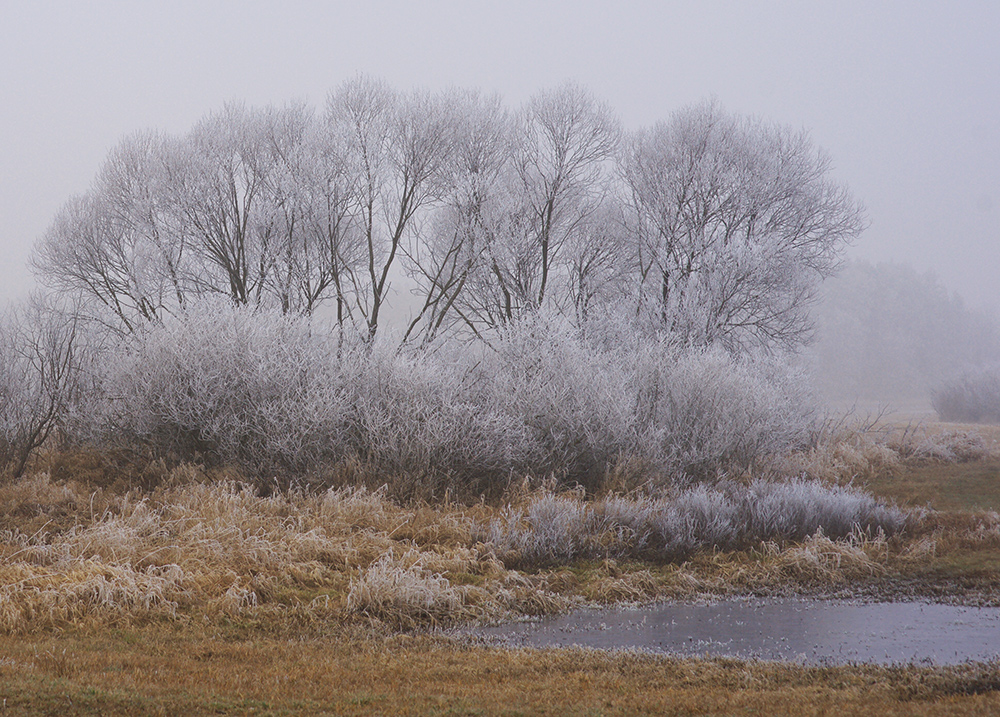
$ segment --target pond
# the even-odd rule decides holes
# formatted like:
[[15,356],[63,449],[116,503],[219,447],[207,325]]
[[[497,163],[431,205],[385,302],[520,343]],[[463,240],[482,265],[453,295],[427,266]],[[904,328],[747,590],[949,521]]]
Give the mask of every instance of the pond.
[[840,664],[852,662],[950,664],[994,659],[1000,655],[1000,607],[969,607],[923,602],[870,603],[811,599],[741,599],[702,604],[661,604],[641,608],[586,610],[544,620],[477,629],[471,633],[514,646],[549,647],[578,646],[608,649],[633,649],[686,656],[728,656],[740,658],[788,661],[810,664]]

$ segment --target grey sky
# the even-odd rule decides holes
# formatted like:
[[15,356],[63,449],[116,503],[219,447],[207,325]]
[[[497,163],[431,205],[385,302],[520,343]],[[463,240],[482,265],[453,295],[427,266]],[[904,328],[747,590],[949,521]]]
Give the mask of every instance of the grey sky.
[[726,108],[805,128],[833,158],[836,176],[867,204],[872,225],[851,253],[874,260],[897,259],[934,272],[973,304],[1000,305],[1000,4],[985,2],[544,2],[411,1],[407,2],[19,2],[0,0],[0,301],[20,296],[30,286],[26,266],[31,245],[69,196],[86,190],[110,148],[125,134],[150,127],[179,133],[230,99],[257,105],[301,99],[321,108],[328,91],[358,71],[382,77],[398,88],[460,86],[500,92],[513,106],[542,88],[573,78],[613,105],[629,128],[652,124],[681,106],[714,95]]

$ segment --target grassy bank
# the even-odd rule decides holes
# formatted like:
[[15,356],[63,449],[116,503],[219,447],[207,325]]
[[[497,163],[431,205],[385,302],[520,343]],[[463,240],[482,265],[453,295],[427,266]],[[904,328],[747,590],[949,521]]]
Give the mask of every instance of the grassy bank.
[[[769,483],[751,477],[659,495],[558,493],[525,483],[497,503],[398,503],[379,491],[347,487],[321,492],[278,492],[265,496],[239,482],[239,473],[191,465],[131,465],[109,455],[49,454],[38,461],[27,478],[0,488],[0,696],[10,714],[544,714],[787,713],[975,714],[999,710],[1000,672],[995,664],[949,668],[847,666],[823,668],[575,651],[500,650],[461,644],[425,632],[430,627],[558,612],[586,603],[692,598],[698,595],[814,593],[893,597],[915,595],[1000,605],[1000,487],[993,437],[951,432],[932,436],[842,435],[775,467]],[[766,521],[739,502],[744,490],[821,522],[801,535],[792,534],[789,521]],[[888,516],[858,486],[908,510],[894,530],[857,526],[834,534],[846,515]],[[733,534],[733,525],[753,519],[767,535]],[[666,550],[672,534],[691,538],[684,551]],[[815,483],[788,482],[780,473],[811,476]]]

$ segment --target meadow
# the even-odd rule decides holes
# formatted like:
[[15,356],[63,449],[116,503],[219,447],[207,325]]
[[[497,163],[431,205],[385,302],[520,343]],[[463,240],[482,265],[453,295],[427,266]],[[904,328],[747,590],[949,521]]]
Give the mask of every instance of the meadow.
[[565,611],[577,606],[740,594],[854,595],[885,599],[919,596],[977,604],[1000,604],[1000,490],[996,428],[942,425],[832,428],[813,447],[777,458],[764,472],[649,495],[637,491],[589,493],[527,480],[511,486],[499,500],[469,502],[392,499],[387,491],[350,485],[263,492],[235,468],[139,461],[129,454],[71,449],[41,451],[23,478],[0,488],[0,697],[11,714],[819,714],[828,713],[986,714],[1000,707],[1000,665],[818,667],[577,650],[506,650],[452,638],[437,628]]

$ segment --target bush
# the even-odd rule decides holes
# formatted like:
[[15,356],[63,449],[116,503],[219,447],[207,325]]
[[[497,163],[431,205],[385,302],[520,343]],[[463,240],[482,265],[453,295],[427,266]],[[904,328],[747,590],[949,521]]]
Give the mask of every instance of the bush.
[[765,455],[787,451],[807,438],[812,417],[800,377],[779,359],[750,356],[738,359],[720,350],[680,348],[665,341],[642,342],[632,333],[611,341],[607,332],[583,332],[557,317],[533,316],[509,325],[490,344],[446,342],[417,350],[354,337],[305,318],[210,301],[127,338],[103,364],[98,389],[74,416],[75,436],[102,444],[117,442],[147,447],[155,456],[238,464],[250,475],[314,471],[354,462],[392,486],[395,495],[429,498],[449,491],[471,497],[501,494],[514,475],[546,477],[596,490],[619,463],[637,462],[646,468],[646,479],[691,480],[744,469]]
[[0,466],[8,467],[15,479],[22,474],[32,452],[43,445],[62,423],[70,408],[78,401],[83,389],[83,372],[90,353],[81,336],[81,322],[75,314],[36,297],[0,321]]
[[107,356],[98,390],[74,419],[78,435],[102,442],[133,442],[152,447],[155,452],[185,458],[200,457],[206,461],[251,463],[265,470],[275,464],[299,469],[341,449],[348,425],[349,404],[330,357],[337,355],[337,334],[327,331],[313,331],[307,320],[210,301],[186,314],[151,326],[139,335],[125,337],[114,356]]
[[967,371],[932,392],[932,405],[941,420],[978,423],[1000,423],[1000,365]]
[[575,496],[544,493],[533,498],[525,507],[509,509],[503,517],[478,526],[476,535],[493,548],[508,566],[535,566],[582,558],[617,558],[642,557],[657,560],[681,559],[698,549],[712,548],[727,549],[742,548],[777,539],[800,540],[820,533],[832,539],[845,538],[858,531],[868,534],[899,532],[906,523],[902,510],[880,503],[869,494],[850,487],[827,485],[817,481],[795,480],[783,482],[756,480],[748,484],[726,483],[711,487],[701,484],[662,498],[631,498],[615,496],[589,504]]
[[638,421],[635,452],[674,473],[700,479],[727,469],[743,470],[764,456],[784,453],[804,443],[815,419],[804,377],[788,364],[772,357],[747,355],[739,359],[719,349],[691,349],[679,351],[661,345],[648,347],[638,356],[635,372],[635,402]]

